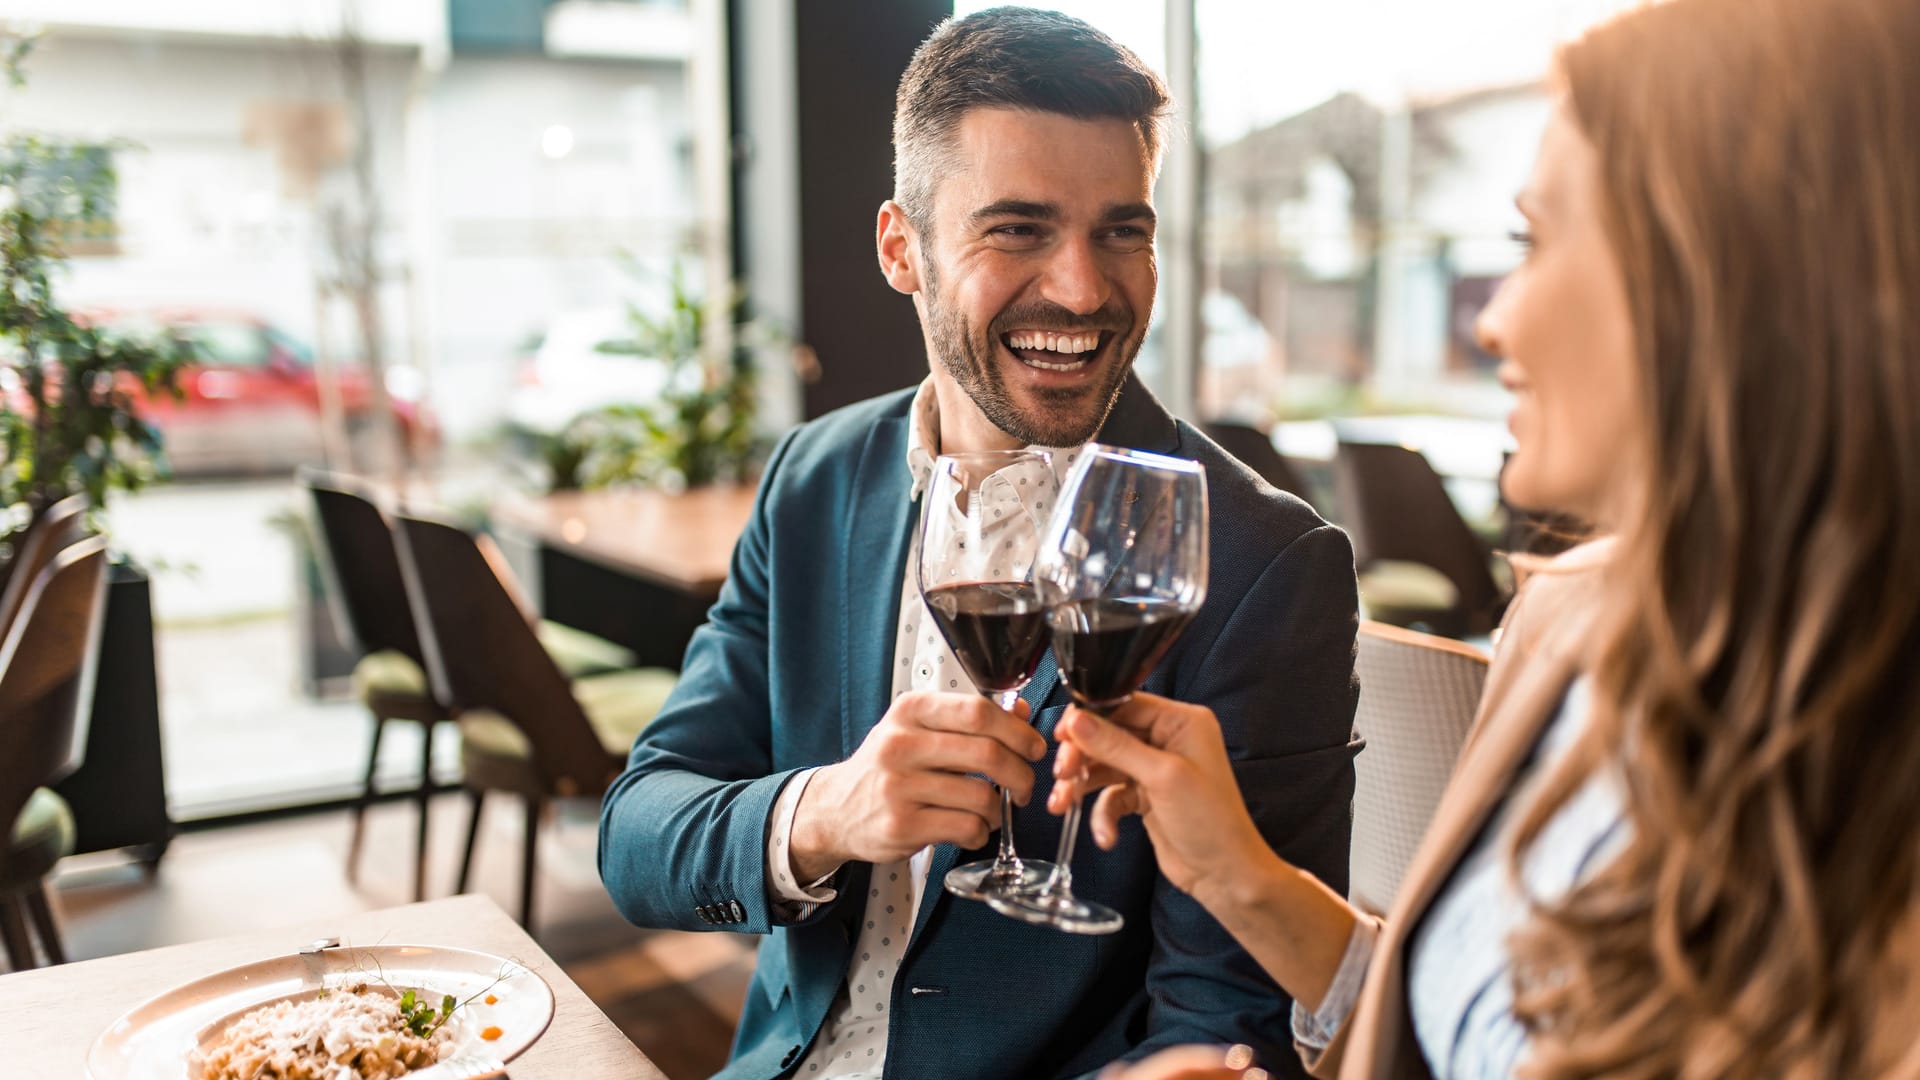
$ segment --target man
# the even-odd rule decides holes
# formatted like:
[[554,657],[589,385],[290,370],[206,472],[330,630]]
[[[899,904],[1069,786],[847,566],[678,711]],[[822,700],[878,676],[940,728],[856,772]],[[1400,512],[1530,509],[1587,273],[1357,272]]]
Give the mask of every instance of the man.
[[1145,687],[1212,707],[1222,720],[1253,815],[1276,848],[1338,889],[1346,882],[1356,595],[1348,540],[1299,501],[1274,491],[1160,406],[1129,371],[1148,327],[1156,283],[1152,194],[1168,101],[1163,84],[1136,57],[1084,23],[1055,14],[1003,7],[944,24],[919,50],[901,81],[895,121],[896,195],[879,209],[877,243],[882,273],[917,305],[932,372],[919,387],[842,409],[794,431],[774,451],[723,594],[690,646],[679,688],[640,740],[604,803],[601,873],[623,914],[641,925],[767,933],[725,1076],[1076,1076],[1175,1042],[1249,1042],[1270,1069],[1298,1068],[1287,1042],[1289,1001],[1196,903],[1159,877],[1145,832],[1130,822],[1113,852],[1089,851],[1075,863],[1075,890],[1125,915],[1120,934],[1083,938],[1010,920],[940,888],[946,870],[984,849],[998,823],[997,781],[1023,803],[1013,828],[1025,851],[1050,852],[1060,821],[1041,811],[1052,773],[1047,739],[1067,699],[1050,659],[1010,715],[973,692],[924,613],[909,567],[918,496],[937,452],[1105,442],[1195,458],[1207,466],[1212,510],[1210,599]]

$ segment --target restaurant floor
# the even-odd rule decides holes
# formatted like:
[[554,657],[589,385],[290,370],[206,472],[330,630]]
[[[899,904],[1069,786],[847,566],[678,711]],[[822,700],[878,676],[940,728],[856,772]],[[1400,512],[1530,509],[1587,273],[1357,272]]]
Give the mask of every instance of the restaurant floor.
[[[56,899],[68,952],[74,960],[252,931],[407,903],[411,898],[413,805],[389,802],[371,810],[358,882],[349,882],[343,864],[350,823],[344,810],[186,833],[175,841],[153,876],[110,855],[81,856],[61,863]],[[756,938],[730,934],[638,930],[620,919],[596,879],[592,807],[572,807],[557,813],[542,838],[535,937],[591,999],[673,1080],[708,1076],[723,1063],[751,972]],[[517,873],[521,815],[503,799],[485,815],[472,884],[509,911],[518,911]],[[429,850],[429,898],[449,893],[467,818],[464,798],[449,794],[435,799]],[[183,981],[204,973],[182,971]]]

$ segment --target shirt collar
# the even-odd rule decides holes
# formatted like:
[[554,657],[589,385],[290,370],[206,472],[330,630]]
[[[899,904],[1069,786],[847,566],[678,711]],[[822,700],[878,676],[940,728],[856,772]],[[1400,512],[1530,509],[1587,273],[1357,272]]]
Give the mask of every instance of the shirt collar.
[[[940,444],[940,424],[937,395],[934,388],[933,378],[930,374],[917,388],[910,409],[906,461],[912,480],[909,501],[918,501],[930,479]],[[1050,452],[1053,470],[1057,478],[1063,478],[1081,447],[1062,448],[1033,445],[1025,448]]]

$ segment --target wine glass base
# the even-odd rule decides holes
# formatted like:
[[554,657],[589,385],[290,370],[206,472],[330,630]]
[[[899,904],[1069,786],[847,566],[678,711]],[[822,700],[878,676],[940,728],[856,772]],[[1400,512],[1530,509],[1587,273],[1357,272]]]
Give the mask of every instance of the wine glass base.
[[1026,892],[987,898],[989,905],[1002,915],[1032,924],[1047,926],[1070,933],[1088,935],[1102,935],[1114,933],[1124,926],[1124,918],[1118,912],[1099,904],[1081,900],[1070,895],[1062,896],[1039,892]]
[[944,886],[949,893],[966,899],[985,900],[1039,887],[1051,874],[1054,866],[1050,862],[1022,859],[1015,873],[997,872],[997,863],[993,860],[981,860],[950,869],[944,879]]

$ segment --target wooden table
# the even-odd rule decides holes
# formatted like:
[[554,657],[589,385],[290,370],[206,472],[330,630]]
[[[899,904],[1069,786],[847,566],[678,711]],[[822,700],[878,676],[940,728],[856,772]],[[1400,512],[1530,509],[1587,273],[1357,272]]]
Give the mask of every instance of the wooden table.
[[653,490],[611,490],[559,493],[536,498],[508,497],[496,502],[491,514],[495,531],[547,617],[589,631],[634,650],[641,664],[678,669],[687,643],[727,578],[733,549],[750,518],[755,490],[746,486],[715,486],[674,494]]
[[515,497],[501,500],[493,509],[496,523],[532,534],[544,544],[621,572],[695,595],[713,597],[727,576],[732,551],[750,516],[754,495],[752,487],[727,485],[670,493],[654,490],[611,490],[557,493],[537,498]]
[[126,1012],[147,999],[180,984],[227,968],[289,954],[318,938],[338,936],[347,944],[411,943],[475,949],[518,960],[552,986],[556,1010],[549,1029],[508,1066],[512,1080],[569,1080],[586,1076],[665,1080],[662,1075],[541,948],[490,899],[475,894],[368,912],[261,933],[174,946],[0,976],[0,1076],[13,1080],[83,1077],[85,1057],[96,1038]]

